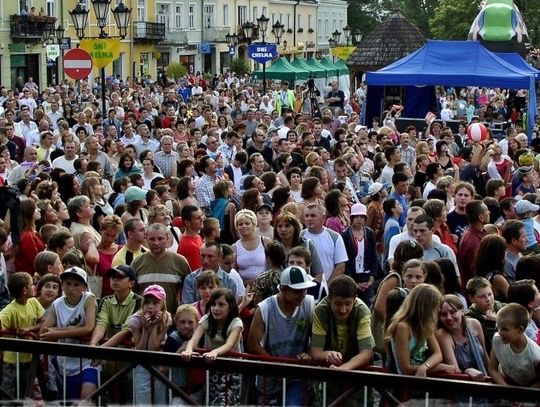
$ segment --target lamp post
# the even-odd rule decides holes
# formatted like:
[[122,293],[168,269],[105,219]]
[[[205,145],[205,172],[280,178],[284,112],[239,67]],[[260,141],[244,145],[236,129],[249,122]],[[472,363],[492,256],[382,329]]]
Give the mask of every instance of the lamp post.
[[64,35],[65,30],[62,24],[60,23],[56,29],[55,28],[56,39],[61,49],[61,58],[58,62],[58,80],[57,78],[58,85],[60,85],[61,79],[61,72],[63,72],[62,65],[64,53],[64,51],[62,47],[62,42]]
[[342,29],[346,40],[346,45],[349,46],[349,42],[351,35],[352,30],[350,26],[348,25],[347,25]]
[[[257,20],[258,25],[259,29],[262,39],[262,44],[264,45],[266,44],[265,39],[266,31],[268,27],[268,23],[270,19],[266,17],[265,17],[263,13]],[[265,95],[267,90],[266,77],[266,62],[263,62],[263,92]]]
[[[236,46],[238,43],[238,35],[235,33],[231,34],[227,33],[225,36],[226,41],[229,46],[229,54],[232,56],[234,56],[236,51]],[[234,49],[234,53],[231,54],[230,49],[232,48]]]
[[242,25],[242,27],[244,31],[244,36],[246,40],[247,38],[248,43],[251,43],[253,34],[254,34],[255,25],[252,22],[248,21]]
[[[114,38],[104,31],[107,24],[111,0],[91,0],[98,26],[100,29],[99,39]],[[85,29],[88,25],[88,17],[89,11],[79,3],[72,11],[69,11],[79,39],[80,40],[85,37]],[[131,14],[131,9],[127,8],[122,1],[112,11],[121,39],[125,38]],[[106,117],[105,84],[105,66],[100,69],[101,84],[102,114]]]

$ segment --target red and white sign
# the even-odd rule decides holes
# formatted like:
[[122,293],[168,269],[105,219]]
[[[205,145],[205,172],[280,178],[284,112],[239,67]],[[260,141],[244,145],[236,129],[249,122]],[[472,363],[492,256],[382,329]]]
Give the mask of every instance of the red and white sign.
[[86,51],[80,48],[75,48],[68,51],[64,56],[64,60],[63,65],[65,74],[73,79],[77,80],[81,80],[87,78],[91,74],[92,70],[93,63],[90,54]]

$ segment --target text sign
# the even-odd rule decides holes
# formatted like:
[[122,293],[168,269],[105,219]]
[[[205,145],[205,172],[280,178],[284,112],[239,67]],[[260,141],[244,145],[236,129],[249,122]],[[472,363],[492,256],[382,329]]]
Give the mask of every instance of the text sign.
[[83,39],[80,43],[80,47],[88,51],[92,58],[95,67],[100,68],[106,67],[120,56],[120,39]]
[[48,59],[55,60],[60,54],[60,48],[58,44],[51,44],[46,46],[46,55]]
[[272,60],[278,56],[277,48],[276,44],[259,44],[255,43],[248,46],[248,56],[255,61],[262,64]]

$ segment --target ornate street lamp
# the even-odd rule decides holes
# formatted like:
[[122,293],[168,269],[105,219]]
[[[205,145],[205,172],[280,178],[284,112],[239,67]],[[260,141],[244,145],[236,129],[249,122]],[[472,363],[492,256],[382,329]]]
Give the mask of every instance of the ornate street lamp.
[[336,45],[339,44],[340,40],[341,34],[339,31],[335,30],[332,34],[332,37]]
[[349,46],[349,41],[351,36],[351,32],[352,30],[350,26],[348,25],[347,25],[342,29],[346,40],[346,45]]
[[280,43],[280,41],[283,35],[284,29],[284,24],[280,24],[280,23],[281,22],[277,21],[273,24],[272,28],[272,32],[276,39],[276,42],[278,46]]
[[[107,25],[107,21],[109,13],[111,0],[91,0],[98,26],[101,30],[98,38],[102,39],[107,38],[113,38],[103,30]],[[127,35],[127,30],[132,10],[128,8],[121,1],[112,11],[119,32],[122,39]],[[79,39],[85,38],[85,30],[88,25],[88,12],[80,3],[71,11],[69,11]],[[101,85],[101,91],[102,113],[106,117],[105,84],[105,66],[100,69]],[[57,28],[57,36],[59,35]]]
[[242,25],[242,27],[244,31],[244,35],[248,42],[251,42],[255,30],[255,26],[252,22],[248,21]]
[[353,34],[354,40],[356,43],[357,44],[361,42],[362,40],[362,32],[358,29],[356,29]]

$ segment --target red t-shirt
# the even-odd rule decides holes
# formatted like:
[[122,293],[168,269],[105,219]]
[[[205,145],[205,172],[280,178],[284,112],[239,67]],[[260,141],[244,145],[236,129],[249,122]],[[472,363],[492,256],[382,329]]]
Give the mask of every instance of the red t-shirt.
[[32,275],[34,275],[34,260],[37,254],[45,250],[46,246],[42,240],[38,232],[34,231],[27,231],[29,230],[21,232],[21,239],[14,258],[14,262],[17,272],[27,272]]
[[203,239],[198,235],[194,236],[183,234],[178,247],[177,253],[183,255],[186,259],[192,271],[194,271],[202,267],[202,262],[200,256],[200,250],[203,244]]

